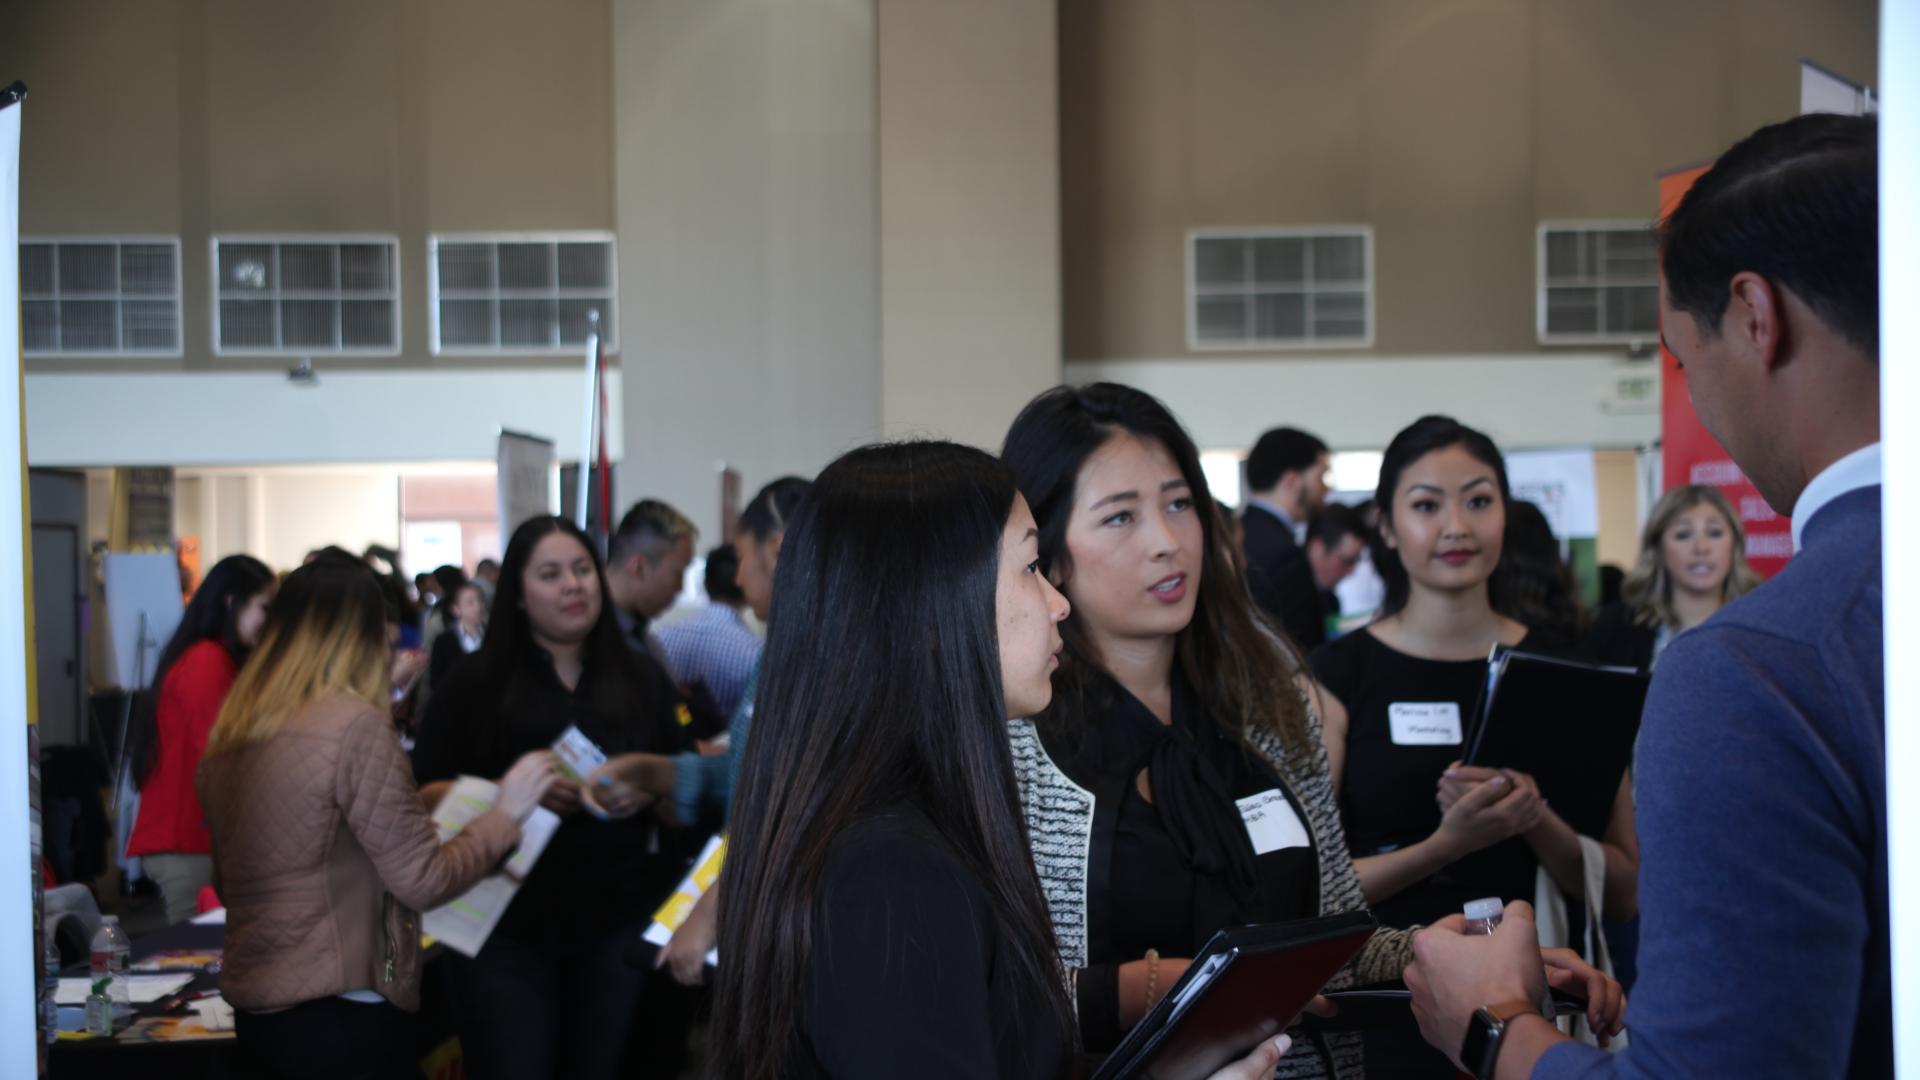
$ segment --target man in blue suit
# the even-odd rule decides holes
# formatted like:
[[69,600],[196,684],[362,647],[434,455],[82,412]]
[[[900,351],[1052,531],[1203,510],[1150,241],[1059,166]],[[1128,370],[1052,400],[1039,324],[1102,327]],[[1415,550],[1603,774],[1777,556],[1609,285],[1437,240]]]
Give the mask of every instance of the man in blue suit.
[[1762,129],[1727,151],[1661,226],[1664,340],[1683,366],[1698,415],[1778,512],[1792,515],[1796,555],[1780,576],[1675,641],[1662,658],[1646,706],[1634,778],[1641,852],[1639,981],[1627,1017],[1631,1045],[1614,1055],[1566,1041],[1537,1011],[1543,983],[1530,908],[1516,903],[1493,936],[1465,937],[1457,916],[1420,934],[1407,976],[1424,1036],[1479,1077],[1875,1077],[1892,1075],[1886,838],[1879,416],[1876,126],[1872,119],[1813,114]]

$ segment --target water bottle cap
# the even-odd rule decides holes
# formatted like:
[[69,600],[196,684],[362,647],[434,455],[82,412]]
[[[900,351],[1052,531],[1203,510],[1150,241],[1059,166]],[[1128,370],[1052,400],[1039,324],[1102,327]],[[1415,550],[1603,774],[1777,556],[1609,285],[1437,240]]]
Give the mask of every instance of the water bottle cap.
[[1503,914],[1504,906],[1498,898],[1484,898],[1471,901],[1465,904],[1464,909],[1465,917],[1470,920],[1499,920]]
[[115,915],[108,914],[101,916],[101,922],[105,925],[118,925],[120,919]]

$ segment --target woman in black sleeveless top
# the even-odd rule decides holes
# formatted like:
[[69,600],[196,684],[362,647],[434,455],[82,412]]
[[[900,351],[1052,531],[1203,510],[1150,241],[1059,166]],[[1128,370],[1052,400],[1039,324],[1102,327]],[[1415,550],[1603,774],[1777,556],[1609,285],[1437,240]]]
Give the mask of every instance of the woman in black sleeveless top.
[[[1464,769],[1459,764],[1468,723],[1488,674],[1487,655],[1494,645],[1539,647],[1527,627],[1496,610],[1496,569],[1500,564],[1509,492],[1502,456],[1488,438],[1447,418],[1428,416],[1399,434],[1384,458],[1378,493],[1383,538],[1395,556],[1379,567],[1389,583],[1385,613],[1376,623],[1316,650],[1310,661],[1318,680],[1347,707],[1344,731],[1332,722],[1325,729],[1346,830],[1367,897],[1386,925],[1412,926],[1456,913],[1470,899],[1497,896],[1503,901],[1534,898],[1536,871],[1543,866],[1562,891],[1577,900],[1586,894],[1580,836],[1544,803],[1532,778],[1518,772]],[[1637,878],[1630,784],[1623,778],[1605,841],[1605,908],[1610,919],[1630,915]],[[1443,1062],[1410,1046],[1404,1055],[1369,1041],[1370,1072],[1381,1075],[1449,1075]]]

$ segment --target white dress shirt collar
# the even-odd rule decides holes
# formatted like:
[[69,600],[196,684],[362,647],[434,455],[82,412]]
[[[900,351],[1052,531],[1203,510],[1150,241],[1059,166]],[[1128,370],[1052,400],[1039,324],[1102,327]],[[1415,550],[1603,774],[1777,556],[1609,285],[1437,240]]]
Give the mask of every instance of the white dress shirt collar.
[[1823,508],[1835,499],[1854,490],[1882,484],[1882,450],[1879,441],[1848,454],[1830,465],[1811,480],[1802,493],[1792,513],[1791,530],[1794,550],[1797,554],[1802,548],[1805,525]]

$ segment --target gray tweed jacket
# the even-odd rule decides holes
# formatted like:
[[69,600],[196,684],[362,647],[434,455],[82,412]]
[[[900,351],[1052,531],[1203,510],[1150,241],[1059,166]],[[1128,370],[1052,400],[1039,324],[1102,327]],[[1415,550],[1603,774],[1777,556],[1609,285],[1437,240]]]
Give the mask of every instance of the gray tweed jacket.
[[[1051,759],[1032,720],[1017,720],[1010,723],[1012,751],[1034,861],[1052,916],[1067,978],[1088,964],[1087,895],[1095,797],[1068,777]],[[1289,755],[1275,732],[1255,732],[1249,742],[1287,786],[1305,812],[1320,866],[1320,913],[1333,915],[1366,907],[1342,827],[1317,713],[1309,709],[1307,726],[1314,750],[1310,756]],[[1363,1075],[1361,1048],[1357,1035],[1335,1033],[1320,1041],[1296,1038],[1296,1049],[1281,1061],[1276,1077],[1356,1080]],[[1397,980],[1411,959],[1410,931],[1381,929],[1330,985],[1330,989]]]

